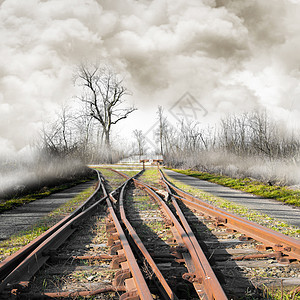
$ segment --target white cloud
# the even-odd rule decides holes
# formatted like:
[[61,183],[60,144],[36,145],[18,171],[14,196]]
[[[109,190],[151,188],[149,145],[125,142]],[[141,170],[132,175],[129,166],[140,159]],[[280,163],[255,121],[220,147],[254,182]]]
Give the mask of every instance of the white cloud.
[[[243,1],[223,0],[191,0],[117,1],[99,0],[70,0],[26,1],[6,0],[1,3],[0,16],[0,35],[2,43],[0,50],[0,135],[3,139],[2,143],[10,152],[12,148],[20,149],[25,146],[32,137],[45,115],[49,115],[62,103],[73,96],[72,75],[75,66],[83,60],[103,60],[113,64],[127,78],[127,83],[134,93],[133,102],[141,109],[151,106],[153,111],[158,104],[164,104],[168,109],[184,92],[189,91],[214,115],[230,111],[239,111],[253,107],[274,107],[271,111],[282,116],[298,117],[299,107],[299,66],[300,30],[299,21],[300,7],[297,0],[274,0],[271,6],[268,2],[256,0]],[[150,115],[149,122],[156,116]]]

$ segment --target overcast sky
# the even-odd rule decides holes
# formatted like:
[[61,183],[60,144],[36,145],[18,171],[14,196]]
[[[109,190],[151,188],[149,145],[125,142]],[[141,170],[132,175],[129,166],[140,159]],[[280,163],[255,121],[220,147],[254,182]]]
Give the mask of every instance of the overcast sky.
[[300,0],[156,0],[152,1],[116,0],[2,0],[0,12],[0,62],[0,151],[21,151],[41,127],[42,122],[75,94],[72,77],[75,66],[83,60],[98,60],[114,66],[125,78],[125,82],[133,94],[129,99],[139,110],[132,115],[131,120],[123,123],[128,132],[140,126],[132,122],[142,120],[141,128],[145,131],[155,122],[155,112],[159,104],[164,106],[167,112],[185,92],[189,92],[207,112],[206,118],[212,122],[225,113],[237,113],[253,109],[266,109],[279,121],[295,126],[299,123],[300,113],[300,17]]

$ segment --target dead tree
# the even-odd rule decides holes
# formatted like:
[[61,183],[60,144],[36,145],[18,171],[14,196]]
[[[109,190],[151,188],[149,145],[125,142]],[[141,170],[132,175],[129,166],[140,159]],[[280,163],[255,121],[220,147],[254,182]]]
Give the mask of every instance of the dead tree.
[[124,96],[129,95],[128,89],[122,85],[122,80],[118,78],[117,74],[107,67],[103,67],[96,64],[94,65],[82,65],[78,68],[75,79],[78,84],[83,87],[83,92],[79,99],[88,105],[89,110],[88,112],[91,117],[98,121],[102,129],[102,141],[104,140],[106,146],[110,149],[110,138],[112,126],[124,119],[130,114],[137,109],[132,106],[130,107],[124,107],[124,103],[125,101]]
[[133,134],[135,138],[138,150],[139,160],[145,154],[146,150],[146,141],[145,137],[142,132],[142,130],[135,129],[133,132]]
[[162,106],[158,106],[157,114],[158,118],[158,126],[159,124],[158,133],[158,138],[160,149],[160,154],[163,156],[165,152],[164,150],[165,150],[167,146],[168,134],[168,125],[167,120],[163,113],[163,108]]
[[69,155],[78,156],[78,139],[77,132],[74,128],[74,122],[72,113],[67,106],[63,106],[61,111],[57,113],[56,118],[50,122],[44,124],[41,133],[42,143],[41,147],[45,153],[52,157],[65,157]]

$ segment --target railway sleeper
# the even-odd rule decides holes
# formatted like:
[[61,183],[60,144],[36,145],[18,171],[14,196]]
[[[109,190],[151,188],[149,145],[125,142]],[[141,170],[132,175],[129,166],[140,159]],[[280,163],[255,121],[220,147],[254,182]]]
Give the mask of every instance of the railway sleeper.
[[120,241],[121,240],[117,240],[111,245],[110,250],[110,254],[113,255],[117,255],[117,251],[122,249],[122,245]]
[[115,225],[112,220],[110,220],[107,216],[106,221],[106,230],[108,233],[112,233],[116,231]]
[[229,233],[235,233],[238,232],[234,229],[230,228],[226,228],[226,232]]
[[[297,259],[290,258],[288,254],[284,254],[283,251],[287,252],[291,252],[291,247],[286,246],[277,244],[277,245],[272,246],[268,245],[258,245],[257,244],[256,249],[260,251],[265,251],[271,249],[273,249],[275,254],[276,252],[277,254],[277,256],[275,257],[279,263],[285,264],[289,264],[296,260]],[[281,255],[278,254],[280,253]]]
[[203,278],[199,276],[195,273],[184,273],[182,276],[183,279],[190,282],[191,283],[196,283],[194,282],[201,283],[203,282]]
[[257,245],[256,246],[256,250],[261,251],[266,251],[272,249],[272,246],[261,244]]
[[217,218],[216,216],[216,221],[219,223],[223,224],[224,226],[227,222],[227,218],[222,217],[218,216]]
[[[299,249],[292,240],[291,243],[293,246],[288,245],[284,246],[285,245],[279,245],[279,247],[276,245],[272,245],[272,241],[270,246],[276,251],[280,250],[287,256],[280,258],[280,263],[289,263],[295,260],[300,260],[299,255]],[[205,210],[211,211],[215,209],[218,211],[220,210],[210,205],[206,205],[196,198],[191,195],[184,192],[179,189],[168,183],[166,184],[171,185],[174,190],[182,196],[174,196],[177,198],[182,200],[186,199],[188,208],[193,206],[192,202],[201,203],[198,205],[204,205]],[[259,228],[260,230],[264,227],[260,226],[256,227],[255,223],[246,221],[245,222],[240,218],[236,216],[226,213],[226,215],[229,215],[227,222],[228,223],[227,227],[232,227],[231,218],[233,218],[233,221],[236,221],[247,227],[248,225],[250,230],[246,229],[243,230],[250,231]],[[270,234],[276,239],[281,235],[277,233],[273,233],[268,229],[266,229],[267,233],[263,233],[267,235],[267,239]],[[286,257],[290,255],[290,258]],[[244,224],[248,222],[249,224]],[[235,224],[233,227],[236,227]],[[282,239],[285,240],[285,237]],[[237,230],[237,228],[233,228]]]
[[171,250],[171,254],[177,258],[183,258],[182,252],[183,253],[187,253],[188,251],[188,249],[184,246],[174,246],[176,247],[171,247],[170,252]]
[[215,227],[218,228],[218,227],[222,227],[227,226],[222,222],[220,222],[216,220],[215,223],[211,224]]
[[237,256],[230,258],[233,260],[250,260],[260,258],[274,258],[278,260],[281,258],[282,258],[282,252],[274,252],[270,253],[261,253],[257,254],[243,255]]
[[119,240],[120,238],[118,233],[116,232],[111,234],[108,236],[108,238],[107,245],[110,246],[114,245],[114,242]]
[[107,223],[106,221],[106,231],[109,232],[114,232],[116,230],[115,227],[115,226],[112,222],[108,221]]
[[93,255],[77,256],[71,256],[72,260],[96,260],[101,261],[112,260],[113,257],[110,255],[105,254],[101,254],[99,255]]
[[293,259],[292,259],[287,256],[284,256],[278,259],[278,261],[279,263],[284,264],[289,264],[295,260]]
[[[136,286],[131,273],[124,251],[121,246],[121,243],[118,239],[113,246],[114,247],[115,247],[113,251],[116,251],[117,255],[113,255],[113,257],[110,264],[110,268],[113,269],[122,269],[118,271],[117,271],[115,275],[115,277],[112,284],[115,288],[120,289],[124,288],[127,292],[122,295],[121,295],[120,299],[124,299],[131,300],[140,299],[138,295]],[[121,248],[119,249],[117,251],[117,248]]]
[[139,298],[137,290],[133,290],[135,291],[130,291],[125,293],[121,295],[119,299],[122,300],[137,300],[141,299]]
[[[261,251],[265,251],[269,249],[273,249],[276,253],[273,257],[278,261],[278,263],[284,264],[288,264],[292,263],[295,259],[290,258],[288,254],[283,254],[282,251],[289,252],[291,252],[291,247],[285,245],[277,244],[272,246],[266,245],[258,245],[257,244],[256,249]],[[226,218],[217,217],[212,225],[216,227],[226,226],[227,220]],[[253,241],[255,240],[251,237],[244,234],[242,234],[239,238],[240,241]],[[226,227],[226,231],[234,233],[237,232],[235,229],[227,228]],[[281,252],[281,255],[277,254]],[[272,259],[272,256],[268,256],[271,257]]]
[[[118,254],[120,255],[116,255],[112,260],[110,266],[111,269],[117,269],[121,268],[121,263],[126,261],[126,257],[125,254]],[[123,250],[119,250],[118,252],[121,251]]]
[[[259,251],[266,251],[272,249],[274,250],[274,254],[268,257],[275,258],[279,263],[284,264],[289,264],[297,260],[297,259],[292,258],[289,256],[289,251],[290,253],[293,249],[289,246],[279,244],[271,245],[273,246],[269,245],[259,244],[261,245],[256,245],[256,249]],[[255,241],[255,239],[244,234],[242,234],[239,238],[240,241]],[[226,231],[231,232],[237,232],[236,230],[227,228]],[[288,252],[288,253],[284,253],[284,252]]]
[[279,244],[277,244],[273,246],[273,249],[276,251],[282,251],[291,252],[291,247]]
[[120,287],[118,288],[111,286],[106,286],[108,287],[101,288],[94,290],[81,290],[69,292],[70,291],[65,291],[53,292],[37,294],[26,292],[21,292],[17,290],[12,291],[11,295],[16,296],[18,300],[19,299],[31,299],[31,300],[35,299],[40,300],[40,299],[61,298],[76,299],[79,297],[86,297],[98,295],[103,293],[114,292],[122,292],[126,291],[124,287]]
[[115,277],[112,284],[114,285],[112,286],[118,287],[125,286],[125,280],[130,278],[132,277],[130,269],[123,269],[125,270],[120,270],[116,272]]
[[170,220],[168,219],[163,222],[165,223],[166,227],[170,228],[170,227],[174,226],[174,223]]
[[243,233],[239,238],[240,241],[249,241],[253,240],[253,238],[245,235]]
[[[171,227],[172,226],[172,222],[168,216],[162,208],[163,207],[159,206],[159,211],[160,211],[162,218],[162,219],[164,223],[167,227]],[[159,205],[161,204],[156,201],[157,204]]]

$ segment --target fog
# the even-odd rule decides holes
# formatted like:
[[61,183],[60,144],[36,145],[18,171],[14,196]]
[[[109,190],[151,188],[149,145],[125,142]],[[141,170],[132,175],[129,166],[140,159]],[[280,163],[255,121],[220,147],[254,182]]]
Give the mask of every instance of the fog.
[[299,165],[292,161],[285,161],[277,159],[271,160],[264,159],[263,157],[256,157],[238,156],[231,153],[226,153],[219,151],[203,151],[200,153],[179,153],[168,160],[169,165],[175,168],[190,169],[206,172],[225,175],[236,178],[243,178],[248,177],[254,180],[258,180],[273,185],[287,185],[299,189],[300,185],[300,170]]
[[[72,75],[75,67],[83,60],[100,60],[112,65],[123,75],[134,96],[128,99],[140,109],[134,118],[146,120],[144,127],[150,126],[158,103],[168,108],[186,91],[190,91],[207,110],[209,119],[214,120],[224,113],[237,112],[254,108],[265,108],[278,117],[287,121],[293,126],[298,125],[299,113],[299,61],[300,31],[299,20],[300,6],[298,1],[274,0],[271,5],[264,1],[199,0],[113,1],[77,0],[75,6],[73,0],[26,1],[6,0],[1,2],[0,17],[1,22],[0,33],[2,45],[0,51],[0,134],[1,152],[21,149],[27,146],[40,128],[45,115],[50,116],[63,103],[77,93],[72,83]],[[126,126],[131,129],[134,120],[128,120]]]
[[163,105],[168,111],[185,92],[190,92],[208,113],[201,122],[215,124],[223,115],[254,110],[266,110],[273,118],[282,123],[289,129],[299,130],[300,106],[300,71],[299,67],[300,29],[300,2],[295,0],[275,0],[271,2],[258,0],[235,1],[231,0],[155,0],[151,1],[117,0],[76,0],[76,6],[72,0],[25,0],[2,0],[0,11],[0,35],[1,39],[0,58],[0,156],[2,161],[14,160],[29,151],[32,140],[36,140],[44,122],[52,119],[64,103],[68,102],[79,92],[72,80],[77,65],[85,61],[99,61],[111,66],[124,78],[124,82],[132,94],[127,100],[138,108],[137,112],[117,127],[113,134],[130,138],[133,129],[139,127],[145,132],[155,124],[157,105]]
[[13,159],[2,160],[0,163],[1,172],[0,173],[0,199],[22,195],[23,191],[26,193],[33,191],[40,190],[68,182],[80,178],[85,175],[91,175],[87,173],[87,169],[83,168],[83,164],[78,160],[70,158],[68,160],[64,159],[54,159],[50,160],[46,157],[42,157],[39,153],[32,153],[25,156],[18,156]]

